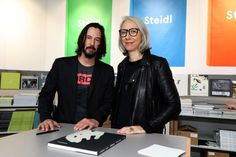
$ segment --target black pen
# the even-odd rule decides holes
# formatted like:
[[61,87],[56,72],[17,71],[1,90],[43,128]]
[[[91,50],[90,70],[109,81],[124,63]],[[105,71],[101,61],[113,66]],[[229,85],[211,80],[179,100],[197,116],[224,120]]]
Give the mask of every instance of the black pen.
[[59,129],[55,129],[53,130],[52,130],[41,132],[36,133],[36,135],[40,135],[49,133],[59,131]]

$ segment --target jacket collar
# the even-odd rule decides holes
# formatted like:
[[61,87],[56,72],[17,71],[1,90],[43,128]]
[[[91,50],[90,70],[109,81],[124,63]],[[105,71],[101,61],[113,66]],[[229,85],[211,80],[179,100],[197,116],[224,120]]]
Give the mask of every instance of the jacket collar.
[[[140,60],[142,60],[140,66],[143,66],[151,64],[150,63],[150,59],[149,59],[151,54],[150,49],[148,49],[144,51],[144,54],[142,59]],[[123,59],[121,66],[122,64],[122,68],[125,68],[125,66],[128,61],[129,57],[127,57],[129,56],[125,57],[124,61]]]

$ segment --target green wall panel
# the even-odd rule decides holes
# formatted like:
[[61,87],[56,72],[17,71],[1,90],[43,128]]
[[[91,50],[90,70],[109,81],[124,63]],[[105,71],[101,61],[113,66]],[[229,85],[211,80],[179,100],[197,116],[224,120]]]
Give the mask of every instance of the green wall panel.
[[79,35],[81,31],[84,27],[87,24],[91,22],[97,22],[103,25],[105,29],[106,38],[107,46],[107,53],[105,57],[104,56],[102,60],[107,63],[110,63],[111,32],[112,8],[112,0],[67,0],[66,21],[66,27],[65,52],[65,56],[70,56],[75,55],[76,43]]

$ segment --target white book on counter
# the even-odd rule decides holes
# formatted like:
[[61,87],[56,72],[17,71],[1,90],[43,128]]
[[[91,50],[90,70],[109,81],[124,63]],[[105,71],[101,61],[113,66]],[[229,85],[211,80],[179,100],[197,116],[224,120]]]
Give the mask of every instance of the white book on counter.
[[150,146],[140,150],[138,150],[138,154],[139,154],[151,157],[177,157],[184,153],[185,153],[185,151],[180,149],[169,147],[164,146],[156,144],[154,144]]

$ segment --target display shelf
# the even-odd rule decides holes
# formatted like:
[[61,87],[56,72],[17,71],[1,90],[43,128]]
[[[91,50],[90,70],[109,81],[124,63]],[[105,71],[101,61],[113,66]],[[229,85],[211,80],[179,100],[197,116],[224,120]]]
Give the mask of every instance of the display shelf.
[[210,104],[223,104],[232,103],[236,103],[236,98],[232,97],[225,97],[221,96],[223,97],[217,96],[181,96],[182,99],[193,99],[191,100],[195,103],[202,103],[206,102]]
[[[210,151],[215,152],[223,152],[227,154],[228,153],[232,156],[236,156],[236,149],[230,150],[232,149],[228,149],[222,148],[216,144],[216,132],[222,129],[224,130],[233,129],[231,130],[236,130],[236,111],[234,110],[228,110],[226,104],[231,103],[235,103],[236,105],[236,98],[230,97],[208,96],[181,96],[182,99],[191,99],[193,105],[197,104],[198,105],[202,105],[206,104],[208,105],[212,105],[215,107],[211,110],[212,109],[206,110],[188,110],[181,112],[177,121],[177,127],[183,125],[190,125],[195,128],[197,129],[198,138],[198,142],[197,146],[196,144],[191,145],[191,152],[197,156],[204,156],[205,153]],[[217,111],[219,112],[214,112]],[[174,129],[177,130],[179,129]],[[211,144],[208,143],[210,142]]]
[[[187,73],[188,79],[188,83],[185,83],[182,78],[182,87],[181,84],[177,84],[178,89],[179,93],[183,93],[180,95],[182,106],[181,104],[182,110],[180,114],[178,119],[173,123],[176,124],[171,126],[170,130],[175,130],[171,132],[175,135],[179,134],[178,133],[178,127],[184,129],[178,126],[189,125],[197,129],[197,133],[189,130],[181,130],[180,135],[183,131],[187,131],[183,135],[187,136],[191,136],[192,132],[195,136],[191,137],[193,144],[191,148],[193,154],[198,154],[197,157],[201,151],[200,156],[206,156],[206,152],[210,151],[223,152],[229,153],[231,155],[235,156],[236,150],[231,150],[223,149],[219,146],[215,146],[212,142],[216,141],[216,132],[222,129],[223,130],[231,129],[236,130],[236,111],[231,111],[227,109],[227,104],[236,104],[236,87],[235,85],[236,75],[213,75],[203,74],[198,76],[207,76],[205,77],[208,81],[208,84],[203,84],[202,81],[196,78],[192,80],[192,75]],[[218,96],[212,96],[213,91],[219,91]],[[224,80],[225,84],[221,84],[220,80]],[[224,94],[224,92],[229,92],[229,95]],[[177,79],[176,82],[181,81],[181,79]],[[231,81],[226,84],[226,80]],[[203,141],[208,141],[208,143],[204,143]],[[216,83],[212,83],[213,79]],[[184,90],[186,92],[181,92]],[[196,85],[198,86],[191,86]],[[203,89],[205,92],[204,94]],[[218,80],[218,82],[215,81]],[[195,91],[195,93],[192,92]]]
[[[9,105],[0,104],[2,105],[0,105],[0,109],[2,109],[7,108],[5,109],[14,108],[18,109],[23,108],[37,108],[37,98],[40,91],[41,90],[21,90],[23,89],[15,90],[8,90],[0,89],[0,97],[11,97],[13,98],[13,102],[12,102],[13,104]],[[33,96],[30,100],[24,103],[20,99],[20,104],[14,105],[14,100],[14,94],[17,97],[29,97],[30,95]],[[33,98],[35,100],[31,102],[33,103],[31,106],[30,102]],[[36,100],[36,104],[34,104],[35,102]],[[27,98],[26,100],[28,100]]]
[[236,154],[236,150],[231,150],[223,149],[219,147],[208,146],[204,145],[191,145],[191,151],[200,151],[201,152],[206,151],[210,151],[225,152],[235,154]]
[[[222,148],[218,145],[217,145],[215,140],[212,136],[206,135],[200,135],[198,138],[198,140],[199,144],[197,145],[191,145],[192,150],[199,151],[216,151],[223,152],[236,153],[236,149],[226,149]],[[207,145],[207,142],[211,142],[216,144],[213,146]]]
[[19,111],[23,110],[24,111],[28,110],[28,111],[32,110],[36,110],[37,111],[38,110],[38,106],[1,106],[0,109],[0,111]]
[[[10,70],[0,69],[0,77],[1,81],[0,94],[1,99],[0,112],[0,137],[4,136],[9,135],[23,131],[32,129],[37,127],[39,123],[38,107],[37,105],[38,95],[41,90],[43,86],[48,72],[44,71],[38,71],[16,70]],[[13,88],[9,85],[14,84],[8,80],[13,80],[13,75],[12,77],[11,72],[15,72],[21,76],[16,78],[17,86]],[[11,97],[10,99],[3,97]]]
[[39,90],[30,90],[26,89],[28,90],[24,89],[13,89],[15,90],[11,89],[12,90],[8,89],[0,89],[0,96],[14,96],[14,94],[23,94],[21,93],[28,94],[37,94],[41,91]]
[[37,108],[14,108],[13,108],[14,107],[6,109],[7,108],[1,109],[0,107],[0,136],[5,136],[33,129],[38,127],[39,121],[39,115],[37,109]]
[[214,138],[212,136],[206,135],[201,135],[203,136],[198,136],[198,140],[201,141],[210,141],[215,142]]
[[193,151],[197,151],[201,152],[206,151],[214,151],[231,153],[235,154],[236,150],[232,150],[224,149],[218,146],[210,146],[202,144],[203,142],[200,141],[215,141],[214,136],[215,136],[215,132],[219,130],[220,129],[231,129],[236,130],[236,115],[220,115],[222,116],[214,115],[202,115],[190,114],[186,115],[182,113],[179,117],[178,121],[178,125],[190,125],[198,129],[198,138],[199,144],[197,145],[191,145],[191,150]]
[[214,120],[219,122],[220,121],[224,122],[225,121],[230,122],[232,120],[234,123],[236,120],[236,114],[229,115],[228,113],[227,115],[225,114],[226,115],[222,114],[221,115],[215,114],[198,114],[188,113],[190,114],[183,113],[185,114],[180,114],[179,118],[182,119],[191,119],[196,118],[196,120],[201,120],[201,119],[205,120],[208,119],[208,120],[212,119],[214,122]]

